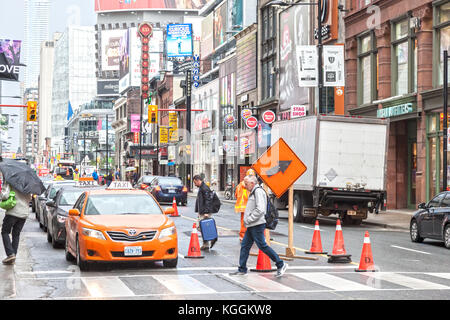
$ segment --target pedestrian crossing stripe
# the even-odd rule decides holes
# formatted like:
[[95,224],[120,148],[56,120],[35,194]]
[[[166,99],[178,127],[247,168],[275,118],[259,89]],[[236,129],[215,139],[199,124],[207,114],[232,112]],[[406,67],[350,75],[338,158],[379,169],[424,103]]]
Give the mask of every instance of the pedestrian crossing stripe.
[[[403,272],[399,273],[389,272],[360,273],[348,272],[289,272],[280,278],[276,278],[274,274],[268,274],[250,273],[244,276],[234,275],[223,273],[186,275],[178,274],[161,274],[129,276],[76,277],[84,286],[86,290],[71,291],[69,287],[67,294],[71,296],[48,298],[75,299],[135,297],[156,296],[177,296],[225,294],[230,295],[234,294],[241,295],[247,293],[280,293],[333,292],[408,290],[450,290],[450,273],[437,273]],[[59,281],[63,283],[74,279],[70,276],[56,280],[47,278],[18,278],[17,282],[22,282],[23,287],[29,286],[29,281]],[[83,293],[80,292],[87,292],[87,296],[75,296]],[[428,280],[419,279],[424,277]]]

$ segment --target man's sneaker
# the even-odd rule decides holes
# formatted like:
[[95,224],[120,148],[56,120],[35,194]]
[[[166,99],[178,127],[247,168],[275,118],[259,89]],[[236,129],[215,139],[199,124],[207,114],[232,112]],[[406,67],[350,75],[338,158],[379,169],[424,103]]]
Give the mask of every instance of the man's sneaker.
[[17,257],[13,254],[9,256],[2,261],[3,264],[8,265],[14,264],[16,258]]
[[231,276],[241,275],[239,276],[246,275],[248,274],[245,272],[239,271],[234,272],[229,274]]
[[282,267],[278,269],[277,268],[277,273],[276,277],[280,277],[283,276],[283,275],[287,269],[288,268],[288,264],[286,263],[284,263]]

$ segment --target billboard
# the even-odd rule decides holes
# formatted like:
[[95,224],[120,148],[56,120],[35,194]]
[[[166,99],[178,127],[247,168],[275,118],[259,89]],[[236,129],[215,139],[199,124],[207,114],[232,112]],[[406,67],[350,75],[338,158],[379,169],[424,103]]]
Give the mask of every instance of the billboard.
[[204,18],[202,22],[201,41],[201,45],[200,47],[202,59],[203,58],[208,56],[213,52],[214,48],[213,27],[214,16],[213,12],[208,15],[208,16]]
[[299,85],[300,81],[303,76],[301,75],[302,69],[298,57],[304,56],[305,46],[310,45],[309,32],[310,27],[309,18],[309,6],[295,6],[283,11],[280,18],[280,33],[281,31],[280,46],[280,110],[290,110],[292,105],[309,105],[309,88]]
[[21,47],[21,40],[0,39],[0,80],[4,80],[19,81],[19,73]]
[[198,10],[202,8],[206,4],[207,0],[95,0],[95,11],[98,12],[110,11],[143,10],[158,10],[162,9],[175,10],[183,10],[187,9]]
[[226,42],[227,38],[227,16],[228,18],[227,11],[227,2],[224,2],[219,8],[214,11],[214,23],[213,27],[214,33],[214,48],[216,48]]
[[119,71],[120,65],[120,42],[127,30],[117,29],[119,30],[105,30],[101,32],[101,48],[102,64],[101,62],[102,71]]
[[179,57],[192,56],[193,52],[192,26],[192,25],[193,24],[167,24],[167,57]]
[[228,27],[230,31],[241,31],[243,27],[243,0],[228,0],[229,15],[228,16]]

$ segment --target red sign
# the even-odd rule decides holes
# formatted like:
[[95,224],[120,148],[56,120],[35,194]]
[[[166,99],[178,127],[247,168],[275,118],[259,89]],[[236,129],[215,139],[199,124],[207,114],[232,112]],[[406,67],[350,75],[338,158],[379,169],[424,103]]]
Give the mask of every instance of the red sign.
[[262,118],[263,121],[268,124],[272,124],[275,120],[275,116],[276,117],[274,112],[270,110],[268,110],[263,113]]
[[246,120],[246,124],[248,128],[252,129],[256,128],[257,124],[258,124],[258,122],[256,118],[257,117],[252,116],[250,117]]
[[[139,26],[139,32],[141,36],[145,38],[153,36],[152,35],[152,31],[153,33],[152,26],[148,23],[144,23]],[[146,51],[148,51],[147,49]]]

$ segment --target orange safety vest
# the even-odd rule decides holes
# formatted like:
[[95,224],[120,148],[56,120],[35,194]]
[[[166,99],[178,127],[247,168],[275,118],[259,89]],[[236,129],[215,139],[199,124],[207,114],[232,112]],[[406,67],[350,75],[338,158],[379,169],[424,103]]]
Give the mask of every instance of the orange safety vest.
[[248,198],[248,193],[247,188],[246,190],[243,180],[236,188],[235,195],[236,197],[235,212],[244,212],[247,204]]

